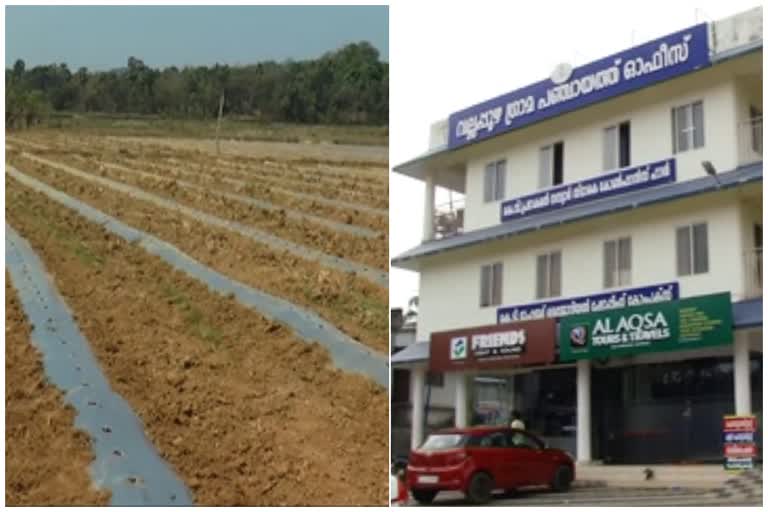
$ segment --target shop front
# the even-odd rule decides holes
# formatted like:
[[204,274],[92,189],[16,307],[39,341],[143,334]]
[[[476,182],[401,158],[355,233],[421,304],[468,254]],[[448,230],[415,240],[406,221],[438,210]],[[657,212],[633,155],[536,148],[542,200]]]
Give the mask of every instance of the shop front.
[[721,462],[723,455],[722,419],[740,407],[751,411],[751,404],[762,403],[761,381],[762,357],[735,347],[730,293],[721,293],[565,317],[559,323],[559,361],[575,361],[590,364],[590,439],[591,457],[607,463],[648,464],[691,462]]
[[556,360],[556,319],[542,319],[527,321],[481,326],[465,329],[433,333],[430,342],[429,370],[433,372],[458,372],[455,408],[455,422],[457,426],[508,424],[512,411],[520,412],[528,428],[552,446],[575,452],[575,429],[576,399],[574,383],[575,369],[573,364],[559,364]]
[[528,428],[550,444],[575,454],[582,463],[597,459],[607,464],[720,463],[723,459],[723,417],[734,414],[755,414],[758,425],[756,440],[759,460],[762,442],[762,352],[752,351],[744,330],[734,334],[730,293],[723,293],[552,318],[490,325],[433,334],[430,341],[429,371],[458,373],[455,405],[457,426],[507,423],[513,410],[520,412]]

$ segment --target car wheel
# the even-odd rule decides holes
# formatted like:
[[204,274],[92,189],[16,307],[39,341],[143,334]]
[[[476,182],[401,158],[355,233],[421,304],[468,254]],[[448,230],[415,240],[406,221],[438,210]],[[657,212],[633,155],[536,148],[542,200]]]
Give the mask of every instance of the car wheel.
[[490,475],[486,473],[481,472],[473,475],[468,487],[467,496],[470,501],[475,504],[483,504],[488,503],[491,499],[491,495],[493,488],[493,481]]
[[571,469],[567,466],[563,465],[563,466],[558,467],[555,473],[551,484],[551,488],[555,491],[560,492],[567,491],[570,487],[573,479],[573,475]]
[[419,503],[425,505],[431,504],[438,492],[434,490],[413,489],[411,492],[415,500]]

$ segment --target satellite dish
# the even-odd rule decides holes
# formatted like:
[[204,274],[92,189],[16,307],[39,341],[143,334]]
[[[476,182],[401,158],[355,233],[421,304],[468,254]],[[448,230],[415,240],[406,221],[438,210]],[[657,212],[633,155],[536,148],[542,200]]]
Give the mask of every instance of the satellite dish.
[[571,76],[573,71],[573,67],[567,63],[562,63],[557,65],[550,76],[552,82],[559,85],[567,81]]

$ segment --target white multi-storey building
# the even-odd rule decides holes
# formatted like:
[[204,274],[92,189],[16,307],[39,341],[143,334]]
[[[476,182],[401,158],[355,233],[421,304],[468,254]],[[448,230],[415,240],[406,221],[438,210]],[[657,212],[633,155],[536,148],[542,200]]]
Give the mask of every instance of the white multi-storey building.
[[[440,372],[453,395],[456,425],[506,421],[511,410],[520,410],[528,427],[552,443],[574,451],[579,461],[638,463],[723,460],[723,415],[756,415],[760,425],[762,403],[762,12],[759,8],[723,20],[701,24],[580,67],[558,66],[550,78],[457,112],[432,127],[429,152],[393,169],[426,183],[424,242],[392,259],[393,266],[420,273],[420,307],[416,342],[392,357],[393,367],[411,370],[412,446],[418,446],[424,437],[425,375]],[[436,187],[462,195],[461,209],[435,211]],[[662,325],[631,325],[635,313],[657,319]]]

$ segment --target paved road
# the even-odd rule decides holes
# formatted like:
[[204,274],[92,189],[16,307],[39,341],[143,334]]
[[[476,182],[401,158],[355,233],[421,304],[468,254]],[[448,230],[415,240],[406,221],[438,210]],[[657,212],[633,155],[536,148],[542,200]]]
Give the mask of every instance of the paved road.
[[[762,506],[760,499],[724,499],[714,497],[710,490],[683,488],[629,488],[596,487],[592,488],[575,488],[565,493],[557,493],[546,490],[533,490],[521,491],[512,496],[506,495],[495,496],[489,506]],[[438,495],[433,505],[438,506],[464,506],[468,504],[460,493],[446,492]],[[414,500],[409,505],[418,505]]]

